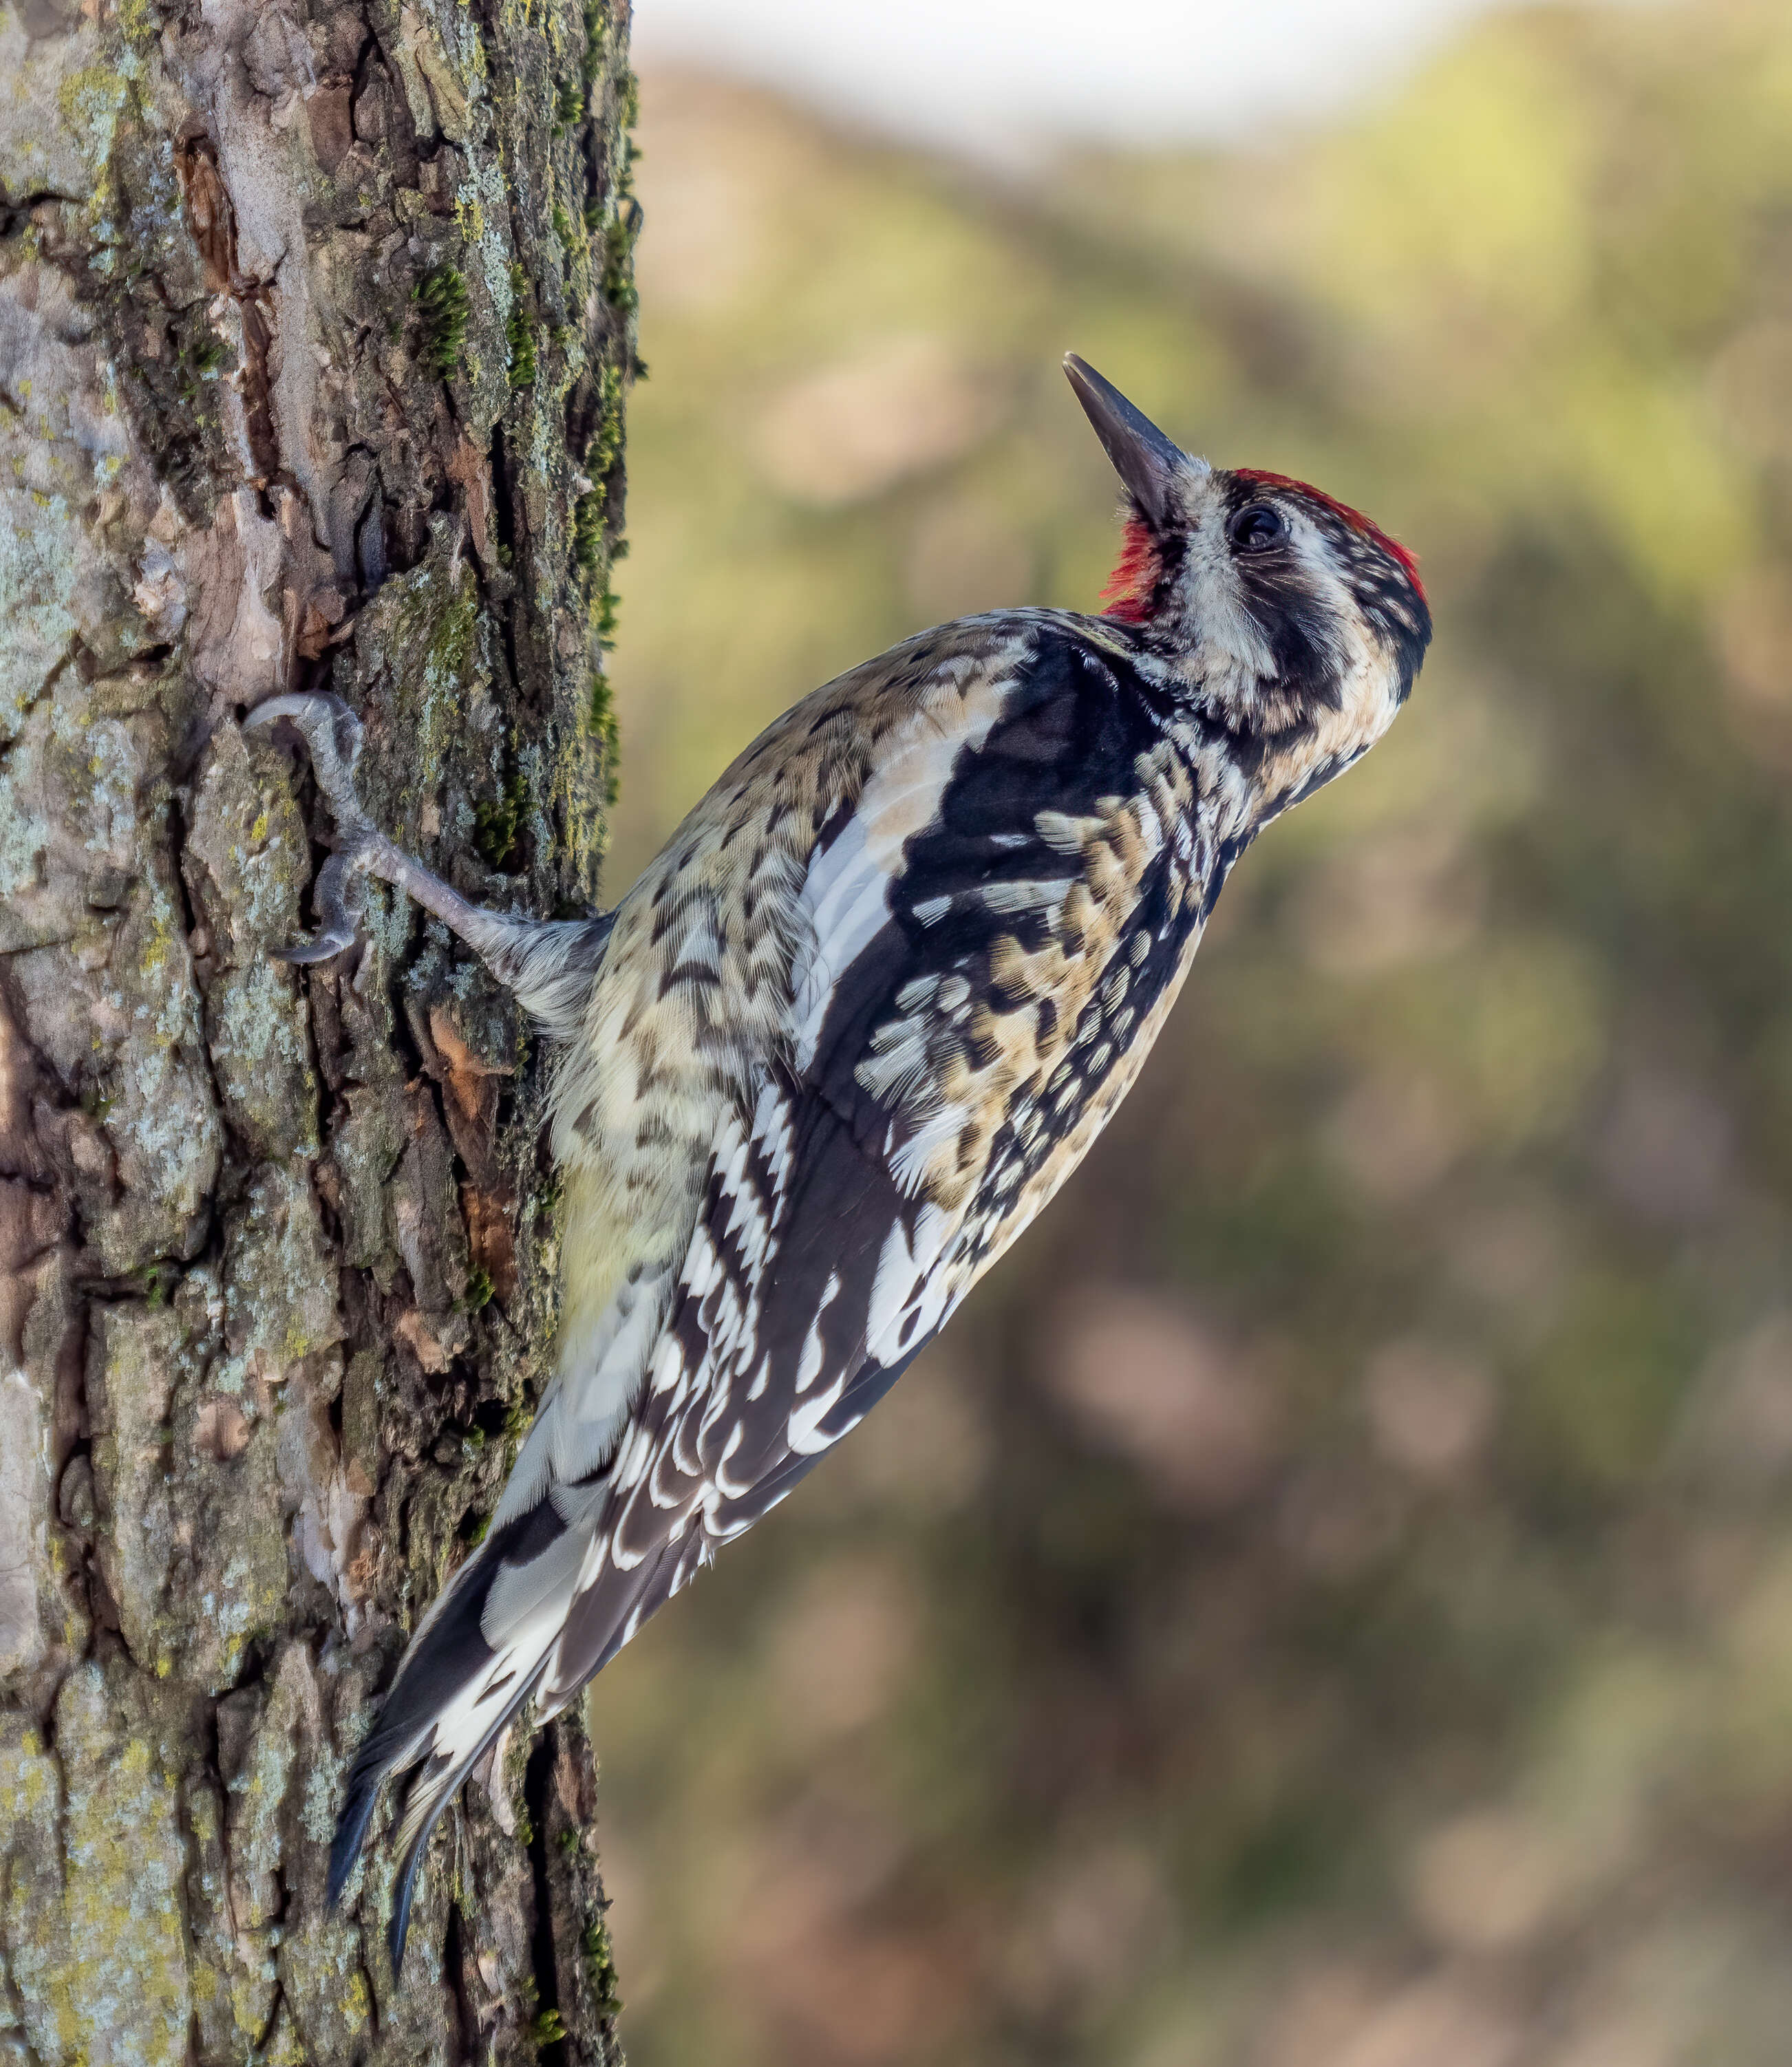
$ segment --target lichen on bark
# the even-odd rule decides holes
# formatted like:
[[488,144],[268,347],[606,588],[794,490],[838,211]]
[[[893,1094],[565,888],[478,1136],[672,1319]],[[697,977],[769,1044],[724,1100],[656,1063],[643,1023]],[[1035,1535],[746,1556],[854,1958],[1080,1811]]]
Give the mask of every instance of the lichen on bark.
[[400,1986],[379,1931],[390,1867],[378,1863],[341,1917],[324,1908],[324,1861],[343,1770],[409,1629],[488,1512],[532,1403],[553,1326],[554,1189],[541,1148],[541,1058],[509,999],[402,902],[376,892],[358,948],[303,978],[268,953],[305,923],[307,884],[329,829],[302,768],[238,729],[248,707],[286,688],[333,687],[364,717],[364,790],[380,821],[473,895],[553,912],[593,898],[614,750],[601,672],[622,514],[621,404],[634,371],[625,10],[587,0],[0,0],[0,2060],[172,2062],[615,2059],[615,1996],[590,1821],[595,1773],[576,1717],[494,1763],[438,1838]]

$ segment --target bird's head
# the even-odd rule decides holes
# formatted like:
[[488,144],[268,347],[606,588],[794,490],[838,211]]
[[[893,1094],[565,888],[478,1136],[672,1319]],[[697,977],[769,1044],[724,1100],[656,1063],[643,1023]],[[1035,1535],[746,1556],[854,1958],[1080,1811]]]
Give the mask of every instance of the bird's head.
[[1103,598],[1108,615],[1136,627],[1136,636],[1192,703],[1233,735],[1269,780],[1271,809],[1282,809],[1359,756],[1381,736],[1412,686],[1432,634],[1430,614],[1413,555],[1360,514],[1320,490],[1278,473],[1218,468],[1182,450],[1102,376],[1073,353],[1065,361],[1067,374],[1127,490],[1125,531],[1120,558]]

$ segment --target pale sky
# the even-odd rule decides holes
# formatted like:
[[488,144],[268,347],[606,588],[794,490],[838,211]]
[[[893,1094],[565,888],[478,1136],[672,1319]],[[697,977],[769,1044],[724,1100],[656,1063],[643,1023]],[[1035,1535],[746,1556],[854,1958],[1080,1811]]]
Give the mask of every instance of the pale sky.
[[636,0],[633,39],[641,62],[678,61],[780,87],[851,120],[976,156],[1010,160],[1056,136],[1143,146],[1234,138],[1262,125],[1321,115],[1402,78],[1464,22],[1496,0]]

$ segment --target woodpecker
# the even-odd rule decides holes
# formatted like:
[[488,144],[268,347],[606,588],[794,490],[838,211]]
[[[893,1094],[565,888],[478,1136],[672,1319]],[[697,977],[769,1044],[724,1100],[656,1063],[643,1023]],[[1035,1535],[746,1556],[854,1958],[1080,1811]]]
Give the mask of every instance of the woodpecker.
[[1414,557],[1355,510],[1283,474],[1217,467],[1184,451],[1075,354],[1065,371],[1123,485],[1124,543],[1101,615],[1028,607],[969,617],[913,636],[797,702],[726,770],[612,913],[551,924],[477,909],[392,843],[367,819],[353,790],[359,723],[333,696],[278,696],[254,710],[251,727],[291,720],[305,741],[339,836],[315,890],[320,929],[290,958],[317,961],[352,942],[360,875],[396,883],[479,953],[555,1042],[551,1145],[564,1187],[562,1311],[555,1368],[484,1537],[423,1617],[351,1769],[331,1857],[331,1898],[341,1898],[388,1777],[404,1781],[395,1842],[402,1856],[388,1939],[396,1970],[426,1839],[466,1773],[526,1699],[552,1716],[723,1545],[763,1517],[871,1409],[1067,1180],[1118,1106],[1164,1025],[1229,870],[1262,827],[1358,760],[1381,736],[1411,691],[1432,632]]

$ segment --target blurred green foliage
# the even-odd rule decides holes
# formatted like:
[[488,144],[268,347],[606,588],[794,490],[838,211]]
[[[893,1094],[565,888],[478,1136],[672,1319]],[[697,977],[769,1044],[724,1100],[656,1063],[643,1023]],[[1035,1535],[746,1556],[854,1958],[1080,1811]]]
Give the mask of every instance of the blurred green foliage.
[[624,757],[612,880],[617,891],[735,749],[797,694],[924,623],[1023,599],[1092,607],[1113,546],[1113,483],[1056,367],[1074,346],[1197,450],[1302,475],[1366,507],[1422,554],[1440,633],[1412,708],[1364,766],[1270,833],[1237,872],[1158,1054],[1084,1172],[863,1431],[604,1674],[593,1695],[630,2053],[644,2067],[896,2062],[1120,2067],[1779,2067],[1792,2047],[1792,18],[1779,4],[1709,4],[1501,16],[1348,128],[1219,159],[1087,159],[1007,187],[845,136],[762,97],[675,77],[648,80],[643,104],[642,332],[653,376],[631,404],[631,536],[614,672]]

